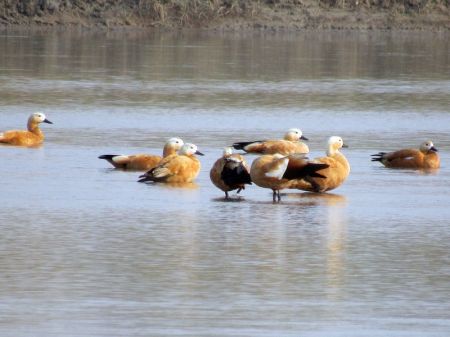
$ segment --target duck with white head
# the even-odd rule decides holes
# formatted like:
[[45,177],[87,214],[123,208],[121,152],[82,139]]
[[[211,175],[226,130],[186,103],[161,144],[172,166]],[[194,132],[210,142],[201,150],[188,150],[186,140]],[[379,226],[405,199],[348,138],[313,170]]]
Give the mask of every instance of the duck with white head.
[[437,148],[436,148],[431,140],[427,140],[420,144],[419,149],[404,149],[387,153],[385,152],[379,152],[378,154],[372,155],[372,161],[380,161],[385,167],[392,168],[424,170],[432,170],[440,168],[440,160]]
[[173,154],[163,158],[158,165],[139,177],[139,182],[150,182],[173,183],[192,183],[198,175],[200,171],[201,166],[200,162],[195,155],[204,155],[198,149],[196,145],[189,143],[185,143],[178,152],[177,154]]
[[101,159],[105,159],[107,161],[117,169],[140,171],[144,171],[149,170],[153,168],[160,163],[161,160],[166,157],[175,154],[184,144],[183,140],[179,138],[174,137],[169,139],[165,144],[163,150],[163,157],[157,155],[145,154],[123,155],[102,155],[97,158]]
[[285,134],[283,139],[279,140],[266,140],[258,141],[242,142],[238,142],[233,144],[233,148],[238,150],[242,150],[248,153],[263,154],[275,154],[288,155],[296,153],[309,153],[309,149],[307,145],[299,140],[308,140],[303,134],[301,130],[296,128],[290,128]]
[[213,165],[210,171],[210,178],[214,185],[225,192],[225,199],[229,199],[228,191],[237,190],[237,193],[244,189],[246,184],[251,184],[251,180],[248,166],[243,156],[239,154],[233,154],[233,150],[232,147],[225,147],[223,154]]
[[11,145],[20,146],[31,147],[38,146],[42,144],[45,138],[43,133],[39,127],[39,124],[43,123],[54,124],[47,119],[44,113],[40,112],[36,112],[31,115],[28,119],[27,128],[29,130],[11,130],[0,133],[0,143]]
[[328,139],[326,152],[327,156],[316,158],[311,162],[315,163],[319,163],[328,165],[328,167],[319,171],[323,178],[320,178],[308,176],[298,182],[293,188],[313,192],[324,192],[332,190],[340,186],[347,178],[350,172],[350,165],[347,159],[340,151],[341,148],[346,148],[347,146],[341,137],[337,136],[333,136]]

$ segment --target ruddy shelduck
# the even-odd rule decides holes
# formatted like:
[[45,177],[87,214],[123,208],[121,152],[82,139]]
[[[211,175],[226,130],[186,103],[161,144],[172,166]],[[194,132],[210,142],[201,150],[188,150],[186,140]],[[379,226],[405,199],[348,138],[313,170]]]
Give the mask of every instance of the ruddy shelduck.
[[44,135],[39,126],[40,123],[54,124],[48,120],[44,114],[40,112],[36,112],[31,115],[28,120],[27,127],[28,131],[22,130],[13,130],[2,132],[0,134],[0,143],[12,145],[21,146],[31,147],[40,145],[44,140]]
[[328,168],[328,164],[316,163],[312,163],[302,154],[294,154],[287,156],[279,154],[273,155],[263,155],[253,161],[250,172],[250,175],[253,182],[260,187],[272,189],[273,193],[273,202],[281,201],[280,190],[293,188],[297,184],[299,179],[303,179],[306,177],[314,177],[321,180],[324,177],[318,171]]
[[185,143],[179,138],[170,138],[166,143],[163,150],[163,157],[156,155],[145,154],[125,155],[102,155],[97,158],[101,159],[105,159],[116,168],[119,169],[139,171],[144,171],[149,170],[157,166],[163,158],[175,154]]
[[241,142],[234,143],[233,147],[238,150],[242,150],[248,153],[265,154],[275,154],[277,153],[285,156],[290,154],[297,153],[309,153],[309,149],[307,145],[299,140],[309,140],[305,137],[304,137],[301,130],[296,128],[291,128],[293,129],[289,129],[282,140],[267,140],[263,141]]
[[344,144],[342,137],[333,136],[328,139],[327,157],[323,157],[315,158],[312,162],[320,164],[326,164],[328,167],[318,172],[324,177],[320,178],[308,176],[297,182],[294,188],[312,192],[324,192],[332,190],[341,185],[347,178],[350,172],[350,165],[346,158],[339,150],[348,146]]
[[139,177],[139,182],[145,182],[150,181],[168,183],[191,183],[198,176],[201,166],[200,161],[195,156],[195,154],[204,155],[198,151],[196,144],[185,143],[177,153],[164,158],[161,161],[158,165]]
[[422,143],[418,149],[404,149],[388,153],[384,152],[379,152],[378,154],[372,155],[372,161],[380,161],[385,167],[392,168],[415,169],[438,169],[440,166],[440,159],[436,149],[432,141],[429,140]]
[[214,163],[210,171],[210,178],[214,185],[225,192],[225,199],[229,198],[228,192],[236,189],[238,194],[243,189],[245,189],[245,184],[251,184],[249,169],[242,155],[238,154],[232,154],[232,147],[226,147],[223,152],[223,156]]

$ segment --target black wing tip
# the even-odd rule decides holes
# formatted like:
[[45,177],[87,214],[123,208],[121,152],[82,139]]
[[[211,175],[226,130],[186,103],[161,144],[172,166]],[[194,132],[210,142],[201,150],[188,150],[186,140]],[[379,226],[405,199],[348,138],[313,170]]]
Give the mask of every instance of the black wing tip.
[[146,182],[150,182],[155,181],[151,176],[147,175],[144,174],[144,175],[139,176],[138,182],[142,182],[140,183]]
[[318,163],[313,163],[309,162],[301,168],[294,170],[290,171],[286,171],[284,175],[283,174],[283,178],[291,180],[292,179],[302,179],[306,177],[312,177],[325,178],[325,176],[324,176],[319,173],[316,172],[329,167],[329,165],[328,164]]
[[232,147],[235,149],[240,150],[244,150],[245,147],[251,144],[258,143],[266,142],[263,140],[256,140],[256,141],[238,142],[232,144]]
[[110,160],[115,157],[119,155],[114,155],[108,154],[106,155],[102,155],[97,158],[99,159],[103,159]]
[[145,173],[139,176],[139,178],[138,182],[143,182],[154,181],[153,174],[153,172],[154,168],[151,169]]
[[310,177],[322,178],[326,178],[327,177],[317,172],[312,172],[314,173],[310,174]]
[[379,152],[379,153],[371,155],[371,161],[377,161],[382,162],[382,160],[384,156],[387,153],[385,152]]
[[313,163],[309,165],[311,165],[311,169],[312,171],[309,175],[310,177],[323,178],[323,179],[327,177],[317,172],[318,171],[328,168],[330,166],[327,164],[317,163]]
[[249,145],[250,144],[254,142],[237,142],[232,144],[232,147],[237,150],[243,150],[245,146]]

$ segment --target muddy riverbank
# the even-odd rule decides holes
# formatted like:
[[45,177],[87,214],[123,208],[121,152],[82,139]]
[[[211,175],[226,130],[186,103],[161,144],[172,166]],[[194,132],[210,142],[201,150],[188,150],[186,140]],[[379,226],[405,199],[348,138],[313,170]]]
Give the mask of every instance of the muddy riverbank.
[[271,30],[275,31],[313,29],[385,29],[446,30],[450,29],[450,2],[446,0],[368,0],[364,1],[356,0],[272,0],[250,1],[226,0],[193,0],[189,1],[173,0],[123,0],[117,1],[99,0],[93,1],[71,0],[58,1],[52,0],[24,0],[20,1],[6,0],[0,3],[0,28],[19,27],[41,27],[118,28],[124,27],[139,28],[155,28],[167,30],[190,28],[200,28],[214,30]]

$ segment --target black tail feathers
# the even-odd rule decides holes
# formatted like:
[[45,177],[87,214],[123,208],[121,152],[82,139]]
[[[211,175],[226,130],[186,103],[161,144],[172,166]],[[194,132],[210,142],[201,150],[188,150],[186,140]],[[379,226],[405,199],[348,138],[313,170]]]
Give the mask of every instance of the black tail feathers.
[[310,163],[307,167],[311,173],[307,174],[311,177],[323,178],[327,178],[325,176],[317,172],[321,170],[329,167],[329,165],[327,164]]
[[291,180],[292,179],[302,179],[306,177],[311,177],[324,178],[326,177],[316,171],[318,171],[329,167],[329,164],[313,163],[310,162],[300,167],[295,168],[286,170],[283,176],[283,178]]

